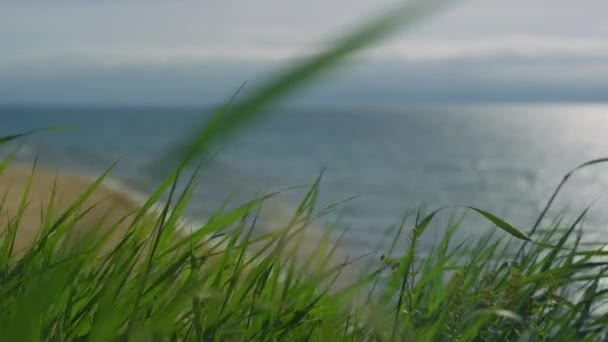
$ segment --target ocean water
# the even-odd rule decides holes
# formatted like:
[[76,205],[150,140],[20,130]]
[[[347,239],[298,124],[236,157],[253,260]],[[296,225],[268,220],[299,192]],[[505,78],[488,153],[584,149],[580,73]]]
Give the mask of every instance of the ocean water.
[[[336,221],[338,229],[348,228],[341,246],[352,251],[368,252],[377,247],[388,228],[395,225],[406,212],[424,208],[428,210],[447,205],[472,205],[492,212],[525,231],[529,229],[553,190],[567,171],[588,160],[608,156],[608,105],[556,104],[536,105],[429,106],[394,108],[333,108],[278,109],[266,120],[257,123],[216,148],[220,151],[204,169],[188,214],[194,218],[203,218],[215,210],[230,194],[234,205],[244,202],[260,191],[282,189],[290,186],[310,183],[325,169],[321,185],[320,207],[354,196],[358,197],[343,204],[321,221],[319,227]],[[22,146],[18,156],[21,161],[31,161],[38,155],[42,164],[96,176],[115,161],[121,159],[112,176],[139,191],[151,192],[171,165],[164,156],[170,155],[208,115],[209,110],[189,108],[33,107],[0,107],[0,135],[7,135],[35,128],[58,125],[70,126],[68,131],[38,133],[19,141]],[[586,238],[591,241],[607,240],[608,166],[598,165],[577,173],[558,198],[552,216],[563,210],[567,219],[572,219],[593,202],[593,209],[585,222]],[[465,214],[459,237],[481,234],[492,226],[462,209],[444,213],[443,220]],[[283,211],[296,205],[301,192],[293,191],[280,198]],[[425,246],[440,238],[440,229],[424,238]]]

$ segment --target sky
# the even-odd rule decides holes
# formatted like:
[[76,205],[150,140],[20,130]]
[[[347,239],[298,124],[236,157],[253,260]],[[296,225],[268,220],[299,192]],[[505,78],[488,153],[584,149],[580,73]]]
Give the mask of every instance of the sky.
[[[218,103],[229,97],[245,80],[251,90],[295,59],[310,56],[341,34],[391,7],[393,0],[294,0],[102,1],[4,1],[0,2],[0,104],[115,104],[192,105]],[[294,95],[291,101],[307,104],[395,104],[415,102],[474,101],[507,102],[608,101],[608,0],[471,0],[462,1],[419,25],[400,32],[370,49],[344,67]]]

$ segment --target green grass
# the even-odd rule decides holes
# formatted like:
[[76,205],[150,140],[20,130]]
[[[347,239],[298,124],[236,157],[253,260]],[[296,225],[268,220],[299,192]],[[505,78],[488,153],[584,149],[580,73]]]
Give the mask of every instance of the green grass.
[[[234,209],[219,208],[205,224],[184,240],[172,239],[197,178],[194,174],[188,187],[178,193],[175,185],[196,159],[252,121],[263,118],[269,107],[318,76],[343,63],[345,59],[403,25],[411,24],[434,12],[436,1],[418,1],[391,11],[332,44],[325,52],[291,66],[265,85],[219,109],[210,121],[205,122],[184,148],[179,162],[137,214],[125,239],[108,254],[99,254],[103,240],[87,239],[69,249],[63,242],[71,233],[88,197],[108,174],[104,174],[70,208],[57,217],[42,217],[42,232],[34,245],[21,256],[11,253],[23,210],[12,217],[0,238],[0,341],[110,341],[114,340],[295,341],[311,340],[382,341],[476,341],[606,340],[608,317],[605,310],[607,289],[602,285],[608,271],[603,245],[588,248],[582,242],[582,216],[568,225],[559,220],[547,227],[542,222],[546,209],[528,233],[479,208],[460,207],[479,215],[497,228],[456,245],[453,237],[465,221],[452,221],[431,250],[420,250],[419,242],[446,208],[402,217],[390,247],[358,278],[346,286],[335,286],[345,266],[330,263],[336,247],[326,238],[304,263],[292,247],[299,231],[309,226],[312,220],[334,208],[316,208],[320,179],[314,182],[281,230],[261,236],[252,236],[261,207],[272,194],[262,196]],[[165,194],[169,199],[155,216],[146,215]],[[24,136],[18,134],[0,139],[0,144]],[[0,171],[10,164],[11,154],[0,165]],[[22,198],[22,209],[28,204],[27,191]],[[590,166],[606,160],[597,160],[580,167]]]
[[[442,237],[430,251],[419,251],[418,244],[439,212],[406,216],[401,220],[393,240],[393,246],[366,272],[347,286],[332,287],[344,266],[325,267],[336,246],[321,242],[306,263],[297,261],[293,249],[287,248],[296,231],[308,225],[324,208],[315,208],[320,181],[313,183],[284,229],[255,238],[251,236],[260,207],[269,196],[261,197],[233,210],[220,210],[194,234],[183,240],[168,239],[169,234],[177,227],[183,206],[187,203],[191,186],[179,194],[170,194],[170,201],[153,216],[145,215],[144,211],[166,191],[171,192],[173,183],[164,183],[137,217],[124,241],[109,254],[99,254],[102,241],[87,239],[71,249],[62,244],[82,211],[86,197],[102,180],[105,174],[71,207],[56,219],[43,219],[43,231],[36,244],[23,255],[12,257],[10,250],[20,217],[18,213],[0,242],[0,338],[7,341],[72,340],[102,341],[117,340],[234,340],[239,341],[260,340],[445,341],[498,340],[604,340],[607,331],[606,292],[601,282],[608,274],[608,263],[600,260],[606,253],[602,248],[585,249],[581,243],[581,216],[569,225],[554,225],[530,237],[492,214],[471,208],[498,227],[484,235],[456,245],[451,244],[454,234],[466,222],[452,221]],[[519,254],[514,247],[514,240],[530,242]],[[405,252],[396,255],[397,245]],[[141,249],[145,243],[154,248]]]

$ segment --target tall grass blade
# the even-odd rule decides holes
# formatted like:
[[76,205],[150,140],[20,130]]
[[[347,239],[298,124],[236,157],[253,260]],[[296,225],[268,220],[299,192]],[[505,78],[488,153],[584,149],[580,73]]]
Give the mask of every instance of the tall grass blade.
[[200,129],[198,134],[191,142],[183,158],[186,164],[206,149],[208,143],[219,140],[235,132],[240,128],[253,121],[260,119],[266,114],[263,110],[275,103],[321,74],[329,71],[351,55],[379,41],[388,36],[399,28],[410,27],[419,22],[453,1],[438,1],[432,0],[420,1],[416,0],[393,8],[385,14],[376,18],[365,24],[359,29],[334,42],[328,49],[311,58],[297,63],[288,69],[283,71],[280,75],[227,109],[222,109],[208,122]]

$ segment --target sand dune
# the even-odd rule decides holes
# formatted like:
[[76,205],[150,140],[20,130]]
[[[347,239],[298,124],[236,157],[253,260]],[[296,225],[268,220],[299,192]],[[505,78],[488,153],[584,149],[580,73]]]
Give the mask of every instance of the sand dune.
[[[21,218],[15,241],[15,252],[21,252],[32,244],[41,229],[44,217],[51,214],[54,219],[58,218],[91,184],[90,180],[80,175],[65,173],[61,173],[37,166],[34,172],[31,186],[27,199],[27,206]],[[77,220],[74,226],[74,239],[90,233],[103,234],[115,223],[123,220],[117,231],[108,242],[106,248],[114,246],[124,235],[139,207],[137,201],[130,197],[126,191],[119,191],[113,187],[103,185],[94,191],[82,207],[82,211],[90,207],[89,211]],[[32,174],[32,166],[19,165],[7,168],[0,176],[0,196],[6,196],[0,214],[0,233],[4,233],[9,222],[17,216],[22,198],[26,191],[28,180]],[[48,205],[54,188],[56,189],[53,212],[47,213]],[[103,220],[104,224],[99,227],[98,223]]]
[[[20,165],[8,167],[0,176],[0,196],[6,196],[0,214],[0,234],[4,234],[9,222],[18,215],[19,207],[29,179],[34,171],[27,202],[27,206],[21,218],[15,241],[14,252],[19,253],[27,249],[35,240],[41,229],[43,220],[48,214],[47,209],[54,187],[56,191],[52,218],[56,219],[91,185],[92,180],[82,175],[55,171],[38,167],[33,171],[31,166]],[[120,222],[117,230],[102,249],[107,251],[118,244],[124,236],[146,196],[139,196],[121,184],[109,180],[95,190],[82,207],[81,211],[92,207],[75,222],[71,238],[77,241],[87,234],[102,234],[108,231],[115,223]],[[310,227],[293,238],[288,248],[297,250],[297,259],[300,264],[309,260],[321,238],[321,229],[317,227]],[[261,215],[266,219],[261,219],[262,232],[268,232],[281,227],[290,220],[293,210],[289,210],[284,203],[267,206]],[[326,261],[325,267],[332,267],[345,261],[346,257],[345,251],[339,249],[336,255]],[[342,272],[341,280],[352,280],[357,268],[349,267]],[[185,236],[186,232],[182,231],[176,238]],[[103,220],[104,224],[98,225]]]

